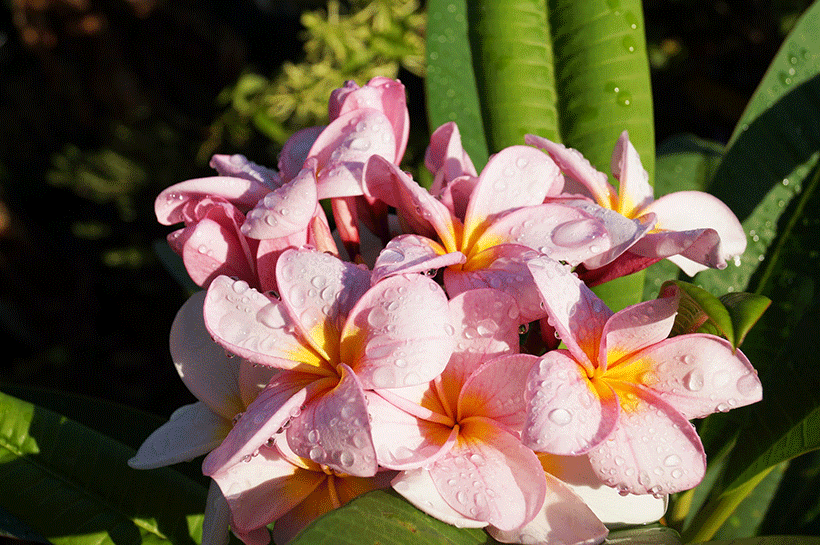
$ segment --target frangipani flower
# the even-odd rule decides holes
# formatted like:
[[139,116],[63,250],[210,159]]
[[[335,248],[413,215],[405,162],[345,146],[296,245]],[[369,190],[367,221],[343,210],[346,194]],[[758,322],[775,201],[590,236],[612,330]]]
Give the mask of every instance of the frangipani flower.
[[524,138],[527,143],[545,150],[558,164],[565,175],[581,185],[574,189],[585,189],[600,206],[613,210],[628,218],[635,219],[654,213],[656,222],[652,231],[635,242],[617,265],[619,276],[650,265],[652,259],[668,258],[690,276],[709,267],[726,268],[726,259],[743,253],[746,245],[745,233],[736,217],[729,208],[718,199],[706,193],[695,191],[676,192],[654,200],[652,187],[648,184],[648,175],[642,166],[637,152],[624,131],[616,144],[611,161],[611,171],[619,183],[619,193],[608,183],[606,175],[598,171],[576,150],[570,149],[541,137],[528,135]]
[[283,184],[278,174],[251,162],[241,155],[227,156],[215,155],[210,163],[221,176],[190,180],[174,185],[161,192],[155,203],[155,211],[160,223],[169,225],[183,221],[187,226],[168,235],[169,245],[181,256],[191,278],[200,286],[207,287],[213,279],[220,275],[236,277],[264,290],[275,289],[272,271],[279,254],[287,247],[312,244],[325,250],[335,250],[324,213],[317,199],[315,161],[307,163],[294,179]]
[[[445,294],[432,280],[420,275],[396,277],[370,288],[369,271],[317,251],[292,249],[284,252],[275,267],[281,299],[260,293],[241,282],[221,276],[212,283],[204,307],[205,323],[212,335],[224,348],[254,363],[284,369],[273,378],[238,421],[222,445],[207,457],[202,469],[226,490],[233,486],[231,468],[258,455],[260,446],[274,442],[283,434],[294,453],[343,474],[366,477],[374,475],[377,469],[363,389],[400,387],[425,383],[442,371],[452,351],[452,337],[447,333],[450,317]],[[424,312],[425,320],[417,319]]]
[[[168,422],[153,432],[143,443],[136,454],[128,463],[134,469],[151,469],[193,459],[209,452],[220,444],[230,431],[233,419],[244,411],[276,370],[271,368],[255,367],[245,360],[228,356],[223,348],[212,341],[205,327],[202,314],[205,291],[193,294],[177,314],[171,328],[170,345],[172,358],[182,380],[199,401],[182,407],[173,413]],[[218,487],[212,482],[207,501],[203,534],[203,544],[216,545],[227,543],[229,509]]]
[[543,256],[528,262],[549,317],[568,349],[547,352],[533,368],[527,383],[528,414],[522,440],[534,450],[564,455],[588,454],[593,468],[604,482],[622,492],[660,495],[691,488],[700,481],[705,470],[705,455],[699,438],[687,420],[759,401],[762,390],[756,373],[742,352],[723,339],[711,335],[689,334],[668,338],[678,308],[676,296],[640,303],[613,314],[578,278],[561,265]]
[[[429,269],[445,266],[444,284],[451,297],[470,289],[488,287],[505,290],[515,297],[521,310],[521,321],[527,322],[543,316],[523,256],[534,250],[575,265],[619,246],[623,240],[635,238],[651,227],[619,217],[621,223],[615,226],[595,212],[569,203],[543,202],[546,197],[559,194],[563,182],[557,167],[546,155],[531,147],[514,146],[505,149],[492,157],[480,175],[469,197],[464,217],[459,217],[394,165],[377,156],[370,158],[365,171],[365,183],[372,194],[397,209],[408,228],[415,234],[402,239],[394,239],[381,254],[374,269],[374,282],[385,276],[425,267]],[[414,259],[404,259],[411,254]]]

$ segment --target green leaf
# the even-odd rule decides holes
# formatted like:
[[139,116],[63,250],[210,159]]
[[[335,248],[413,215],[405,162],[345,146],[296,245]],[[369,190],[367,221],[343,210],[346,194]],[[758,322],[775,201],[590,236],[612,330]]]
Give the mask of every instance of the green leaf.
[[659,525],[650,525],[638,527],[628,528],[611,531],[606,539],[605,544],[610,545],[680,545],[681,541],[680,537],[676,531],[670,528]]
[[429,0],[427,4],[428,15],[427,34],[427,74],[425,81],[429,122],[433,130],[450,121],[456,121],[462,137],[462,145],[479,171],[486,162],[489,155],[474,72],[467,27],[467,0]]
[[761,537],[754,537],[743,539],[720,540],[714,541],[708,541],[709,545],[820,545],[820,537],[804,536],[765,536]]
[[559,139],[557,103],[551,38],[547,15],[546,0],[473,0],[468,3],[469,34],[475,72],[485,129],[491,151],[496,152],[508,146],[524,144],[524,136],[528,133],[537,134],[553,140]]
[[738,506],[721,527],[715,533],[714,538],[720,540],[734,539],[751,537],[757,535],[760,526],[787,468],[789,462],[784,462],[771,471]]
[[736,348],[740,346],[748,333],[754,325],[762,316],[771,303],[770,299],[762,295],[743,292],[734,292],[723,295],[719,298],[721,303],[726,307],[731,318],[734,334],[733,346]]
[[292,541],[290,545],[366,545],[370,544],[389,545],[458,545],[497,544],[483,529],[459,529],[429,516],[414,507],[393,490],[370,492],[327,514],[313,522]]
[[735,346],[734,342],[735,338],[732,320],[728,310],[720,300],[701,288],[685,282],[677,281],[667,281],[661,288],[661,294],[667,294],[677,289],[680,295],[678,312],[672,330],[673,335],[685,334],[698,332],[707,333],[724,337]]
[[622,131],[628,130],[631,141],[639,152],[644,167],[653,181],[655,151],[652,101],[642,8],[640,0],[548,0],[550,26],[553,38],[560,133],[565,144],[581,151],[599,171],[608,172],[613,147]]
[[128,467],[126,463],[135,451],[68,418],[0,393],[0,507],[55,544],[88,545],[112,544],[167,543],[193,545],[201,539],[204,506],[207,490],[168,468],[149,471],[137,471]]

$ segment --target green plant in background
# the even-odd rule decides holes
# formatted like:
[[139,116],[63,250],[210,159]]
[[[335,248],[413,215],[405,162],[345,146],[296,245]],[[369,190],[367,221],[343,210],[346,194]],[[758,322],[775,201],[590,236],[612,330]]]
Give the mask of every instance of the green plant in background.
[[420,76],[424,74],[424,34],[426,19],[417,0],[354,0],[349,3],[349,13],[343,13],[340,1],[333,0],[328,2],[326,11],[319,10],[302,13],[301,21],[305,28],[305,60],[299,63],[285,62],[280,71],[270,79],[255,73],[244,73],[234,86],[223,91],[218,100],[227,109],[212,126],[210,136],[200,149],[199,158],[205,163],[226,137],[233,146],[242,148],[256,130],[280,146],[298,129],[327,123],[327,98],[332,90],[342,86],[346,80],[366,81],[376,76],[396,77],[400,67]]

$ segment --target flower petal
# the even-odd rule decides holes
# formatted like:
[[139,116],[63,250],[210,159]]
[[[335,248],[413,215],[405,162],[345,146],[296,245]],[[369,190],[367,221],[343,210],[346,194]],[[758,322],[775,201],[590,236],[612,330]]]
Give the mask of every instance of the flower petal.
[[199,400],[203,402],[215,413],[229,420],[244,409],[245,405],[241,398],[238,379],[241,359],[229,356],[223,347],[213,341],[204,324],[203,309],[206,292],[202,291],[194,294],[185,302],[176,315],[171,327],[170,336],[170,348],[171,356],[177,371],[188,389]]
[[197,202],[204,198],[221,198],[233,204],[241,210],[249,210],[272,189],[257,181],[237,177],[215,176],[185,181],[167,188],[158,195],[155,201],[155,213],[159,222],[164,225],[171,225],[185,221],[191,221],[192,217],[190,212]]
[[365,398],[360,381],[347,365],[340,363],[341,377],[334,388],[317,396],[304,406],[300,415],[295,417],[287,431],[288,444],[295,454],[319,464],[325,465],[343,474],[365,477],[374,476],[377,470],[376,454],[373,443]]
[[129,466],[136,469],[152,469],[190,460],[207,453],[219,445],[230,429],[230,421],[214,413],[202,401],[192,404],[182,406],[175,411],[167,422],[157,429],[143,442],[135,456],[128,461]]
[[524,394],[531,367],[538,361],[538,357],[528,354],[507,354],[488,360],[472,373],[462,387],[458,400],[457,421],[474,416],[488,417],[512,430],[521,431],[526,417],[526,404]]
[[610,249],[611,243],[604,221],[575,206],[558,202],[526,207],[507,213],[491,224],[487,228],[471,250],[471,254],[497,244],[499,240],[526,246],[546,255],[557,261],[564,261],[574,266]]
[[559,195],[563,182],[557,166],[551,159],[537,150],[527,146],[511,146],[494,155],[483,169],[470,199],[465,216],[465,247],[471,247],[490,222],[494,221],[497,215],[524,206],[539,205],[547,195]]
[[342,326],[349,312],[370,286],[370,272],[354,264],[342,261],[335,257],[318,251],[303,249],[290,249],[282,253],[276,265],[276,276],[283,303],[303,336],[317,351],[330,362],[338,362],[338,344]]
[[442,376],[445,391],[450,398],[448,402],[450,407],[456,407],[459,393],[470,375],[485,361],[501,355],[517,353],[519,349],[519,338],[518,334],[519,316],[518,306],[512,297],[501,291],[493,289],[471,289],[452,298],[449,303],[455,332],[455,349]]
[[298,131],[291,136],[285,143],[279,157],[278,166],[282,177],[284,181],[292,180],[303,168],[309,153],[315,141],[327,126],[312,126]]
[[258,453],[247,461],[233,466],[226,471],[214,476],[214,480],[218,483],[231,509],[233,527],[241,532],[249,532],[263,527],[272,522],[301,502],[326,479],[326,475],[322,472],[306,470],[294,465],[280,455],[275,448],[262,447]]
[[626,493],[662,495],[689,489],[697,485],[704,475],[706,463],[702,444],[693,427],[679,412],[650,390],[627,383],[619,383],[618,392],[625,406],[620,415],[617,425],[608,439],[589,452],[589,458],[592,466],[600,478],[620,492]]
[[552,325],[573,356],[590,374],[593,370],[593,362],[597,363],[600,338],[607,321],[613,313],[601,300],[564,266],[544,256],[528,260],[527,265],[537,286]]
[[370,156],[379,155],[392,162],[396,152],[396,141],[390,121],[382,112],[371,109],[349,111],[330,123],[315,141],[307,157],[318,158],[318,194],[320,199],[335,197],[363,195],[362,178],[362,168]]
[[258,202],[255,208],[248,212],[241,230],[244,235],[256,239],[268,239],[285,237],[305,230],[313,216],[318,204],[315,170],[305,167],[294,179],[271,192]]
[[601,346],[599,352],[599,367],[605,369],[614,367],[619,360],[667,338],[672,329],[678,309],[678,297],[665,297],[636,304],[628,307],[614,314],[605,324],[601,338]]
[[579,455],[595,447],[608,437],[618,421],[619,409],[616,395],[605,385],[590,381],[582,367],[563,350],[555,350],[545,354],[537,364],[532,367],[528,379],[525,395],[528,407],[527,416],[522,435],[522,441],[536,451],[565,455]]
[[217,342],[231,352],[253,363],[285,369],[299,369],[327,374],[325,360],[307,345],[306,341],[295,331],[296,325],[280,300],[260,293],[242,281],[220,276],[210,286],[204,305],[205,326]]
[[448,251],[457,250],[457,241],[461,227],[445,206],[431,195],[407,174],[403,172],[395,165],[379,156],[374,156],[369,159],[365,168],[364,177],[367,190],[375,197],[396,208],[401,217],[415,234],[429,238],[438,236]]
[[394,237],[380,253],[376,261],[371,277],[371,283],[375,283],[388,276],[399,274],[413,274],[436,270],[440,268],[466,262],[466,257],[460,252],[447,253],[437,242],[417,235],[407,234]]
[[614,148],[610,166],[614,177],[619,180],[619,205],[617,211],[627,217],[635,217],[643,209],[652,202],[654,193],[648,179],[648,174],[643,168],[637,151],[629,140],[627,131],[623,131]]
[[367,392],[368,408],[372,417],[371,428],[378,462],[380,466],[391,469],[402,470],[413,469],[428,465],[447,453],[456,442],[458,429],[435,422],[421,419],[416,416],[402,410],[375,393]]
[[378,283],[365,293],[351,312],[342,334],[340,361],[349,362],[366,388],[392,388],[426,383],[441,373],[452,353],[454,329],[445,292],[432,280],[422,275],[391,276]]
[[598,518],[603,523],[611,527],[616,526],[651,523],[660,520],[665,514],[668,501],[668,495],[654,496],[650,494],[634,495],[620,495],[616,489],[606,486],[593,469],[587,456],[558,456],[546,454],[538,454],[545,471],[552,474],[579,496]]
[[[636,360],[654,362],[650,381],[645,385],[680,412],[686,419],[701,418],[715,412],[725,412],[732,408],[758,402],[762,397],[762,388],[757,373],[741,350],[733,350],[731,344],[723,338],[705,334],[688,334],[676,336],[649,347],[633,355]],[[629,366],[630,361],[624,363]]]
[[463,148],[460,133],[455,122],[447,122],[434,131],[430,138],[430,143],[426,149],[424,161],[426,167],[433,175],[435,179],[431,192],[437,195],[454,180],[465,175],[474,177],[479,176],[468,154]]
[[312,374],[289,371],[278,373],[238,419],[221,445],[210,453],[203,462],[203,474],[213,476],[228,471],[232,466],[247,462],[259,454],[259,449],[278,440],[284,440],[281,436],[287,426],[300,412],[302,407],[318,393],[332,385],[336,378],[318,379]]
[[213,155],[210,161],[209,165],[218,172],[220,176],[246,179],[251,182],[257,182],[271,189],[278,187],[283,183],[279,174],[273,170],[257,164],[247,159],[244,155],[238,154],[232,155]]
[[557,164],[563,174],[580,183],[588,189],[598,203],[606,208],[613,209],[617,198],[614,188],[607,181],[607,176],[594,168],[590,163],[579,151],[534,135],[525,135],[525,142],[529,145],[537,147],[547,152]]
[[567,486],[559,480],[547,473],[547,490],[543,507],[533,520],[520,528],[508,531],[502,531],[492,526],[487,528],[488,533],[496,540],[505,543],[518,543],[524,545],[560,544],[564,545],[595,545],[602,542],[608,534],[608,530],[587,505]]
[[479,528],[487,526],[487,522],[467,517],[460,512],[452,508],[444,499],[439,492],[428,470],[420,469],[405,471],[399,474],[392,482],[393,488],[413,505],[422,511],[435,518],[458,528]]
[[209,545],[228,545],[229,541],[230,508],[216,481],[210,480],[203,521],[202,536],[202,543]]
[[429,472],[439,493],[452,508],[468,517],[486,521],[502,530],[512,530],[532,520],[543,505],[546,489],[544,473],[535,454],[521,443],[518,438],[490,420],[482,418],[473,418],[463,422],[458,442],[448,454],[435,462]]

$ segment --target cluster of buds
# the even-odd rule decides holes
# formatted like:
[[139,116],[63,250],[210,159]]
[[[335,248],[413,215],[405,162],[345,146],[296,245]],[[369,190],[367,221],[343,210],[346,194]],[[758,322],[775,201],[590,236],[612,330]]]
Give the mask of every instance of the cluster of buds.
[[[286,543],[313,519],[367,491],[390,486],[423,512],[458,527],[483,527],[498,541],[518,543],[598,543],[607,535],[606,523],[646,523],[662,517],[668,494],[695,487],[705,473],[705,451],[689,420],[760,400],[761,384],[747,358],[723,338],[702,334],[670,335],[679,304],[676,291],[613,313],[589,288],[668,258],[690,274],[708,267],[722,268],[746,247],[744,234],[735,216],[716,198],[696,191],[654,198],[638,155],[625,132],[615,146],[611,168],[620,192],[578,152],[536,136],[494,154],[479,175],[461,144],[458,128],[452,122],[434,131],[424,160],[435,181],[428,191],[399,168],[410,124],[401,83],[377,77],[362,88],[351,82],[330,96],[330,125],[302,130],[288,142],[274,171],[237,156],[215,156],[211,164],[220,176],[182,182],[165,190],[156,201],[156,214],[163,224],[185,223],[168,237],[194,281],[204,288],[184,305],[171,328],[171,352],[181,378],[200,402],[181,408],[142,445],[131,466],[147,469],[206,454],[202,470],[213,480],[206,513],[206,542],[219,543],[230,529],[247,544],[268,544],[270,522],[276,543]],[[320,201],[330,199],[339,246]]]

